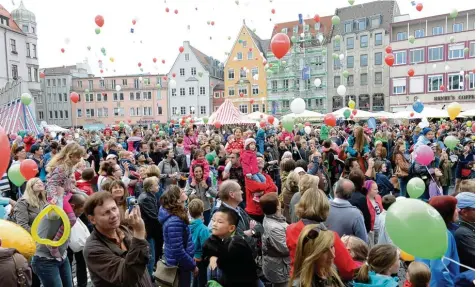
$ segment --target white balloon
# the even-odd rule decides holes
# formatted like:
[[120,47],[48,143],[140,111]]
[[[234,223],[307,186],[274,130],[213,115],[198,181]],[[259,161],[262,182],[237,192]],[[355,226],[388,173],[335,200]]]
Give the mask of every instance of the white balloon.
[[70,39],[69,38],[65,38],[65,40],[64,41],[67,46],[70,42]]
[[316,87],[320,87],[321,83],[321,79],[317,78],[314,80],[314,84]]
[[450,68],[449,65],[445,65],[445,69],[447,72]]
[[74,136],[77,140],[79,138],[79,134],[77,133],[75,133]]
[[305,126],[304,129],[305,133],[309,135],[310,134],[312,130],[310,126]]
[[176,88],[177,83],[176,82],[174,79],[171,79],[169,82],[169,87],[173,89]]
[[291,111],[295,114],[300,114],[304,112],[306,107],[305,101],[301,98],[295,98],[291,103]]
[[300,34],[301,38],[304,38],[305,34],[303,33]]
[[57,134],[56,135],[56,131],[55,133],[54,131],[49,134],[54,138],[55,138]]
[[462,69],[460,72],[461,77],[462,76],[466,75],[465,74],[465,73]]
[[259,78],[259,74],[255,74],[253,77],[253,79],[257,81]]
[[139,81],[142,82],[143,78],[141,77],[139,77]]
[[115,89],[117,92],[121,91],[121,86],[120,85],[116,85],[115,88]]
[[343,61],[345,57],[344,54],[340,54],[339,57],[340,60]]
[[324,41],[322,40],[324,39],[322,34],[319,34],[318,37],[318,41],[320,42]]
[[338,95],[343,96],[345,95],[346,91],[346,87],[344,85],[340,85],[337,89],[337,91]]

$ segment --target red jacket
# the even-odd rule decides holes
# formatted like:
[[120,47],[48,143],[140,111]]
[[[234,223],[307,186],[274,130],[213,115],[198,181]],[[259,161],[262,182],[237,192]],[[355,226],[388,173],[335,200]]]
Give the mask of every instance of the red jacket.
[[291,132],[286,131],[282,131],[281,136],[279,138],[280,141],[285,141],[286,136],[287,137],[290,137],[290,140],[293,141],[294,141],[294,134]]
[[238,139],[234,139],[236,140],[232,142],[227,144],[226,151],[228,153],[232,153],[233,150],[236,149],[240,150],[240,153],[244,148],[244,142],[242,138]]
[[26,136],[23,140],[25,148],[26,153],[27,152],[30,152],[31,146],[36,142],[34,138],[30,136]]
[[[334,242],[335,254],[334,263],[337,268],[339,275],[345,280],[351,280],[354,275],[354,270],[359,268],[359,266],[352,258],[344,244],[341,240],[338,234],[334,231]],[[296,223],[289,225],[286,230],[286,244],[289,250],[291,261],[291,275],[292,275],[296,249],[300,233],[306,224],[301,220]],[[310,224],[316,224],[317,222],[306,220]]]
[[87,181],[77,181],[76,184],[77,188],[84,192],[89,196],[93,194],[94,192],[92,187],[92,183]]
[[[371,229],[369,230],[374,230],[374,226],[376,215],[376,213],[374,207],[371,202],[369,198],[367,196],[367,205],[370,213],[371,221]],[[381,212],[384,210],[382,205],[382,201],[381,196],[377,194],[375,197],[375,200],[379,207]]]
[[264,172],[263,174],[266,179],[266,183],[260,183],[246,177],[245,178],[246,205],[245,211],[249,214],[253,215],[257,215],[259,216],[263,215],[263,211],[262,211],[259,203],[254,201],[253,200],[253,193],[260,192],[264,192],[264,194],[272,192],[277,192],[277,187],[270,176]]
[[242,150],[240,154],[240,160],[242,167],[243,171],[243,175],[251,174],[255,174],[259,173],[256,152],[251,150]]

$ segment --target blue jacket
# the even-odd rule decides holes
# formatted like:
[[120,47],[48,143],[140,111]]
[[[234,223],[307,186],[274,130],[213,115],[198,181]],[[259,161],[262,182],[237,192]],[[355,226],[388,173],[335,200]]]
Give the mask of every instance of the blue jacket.
[[[357,157],[357,151],[353,148],[355,143],[355,139],[354,136],[349,136],[348,139],[348,146],[346,149],[346,153],[349,153],[351,157]],[[361,156],[363,156],[365,154],[370,152],[368,142],[365,142],[364,147],[363,145],[363,150],[360,155]]]
[[370,273],[369,271],[370,282],[368,283],[362,283],[354,282],[353,281],[352,286],[357,287],[397,287],[399,286],[397,278],[392,277],[379,274],[374,273],[376,272],[371,271]]
[[468,270],[464,272],[459,274],[455,279],[455,287],[474,287],[474,283],[473,282],[475,279],[475,272],[471,270]]
[[205,242],[210,236],[210,232],[207,227],[208,226],[205,226],[202,219],[194,219],[190,224],[190,228],[192,235],[192,237],[195,248],[194,258],[201,259],[202,257],[203,250],[203,246]]
[[382,197],[388,194],[390,194],[394,192],[394,187],[393,185],[387,177],[382,173],[377,173],[376,176],[376,182],[378,186],[379,192],[379,193]]
[[[424,259],[417,259],[420,261],[428,265],[431,271],[431,275],[430,287],[455,287],[455,279],[459,274],[459,265],[452,262],[448,260],[442,259],[436,259],[432,260]],[[448,247],[446,252],[444,256],[453,260],[459,262],[459,257],[457,251],[456,243],[453,235],[451,231],[447,230],[448,242]]]
[[[193,271],[197,267],[193,258],[194,254],[194,245],[191,232],[187,224],[177,216],[171,214],[164,208],[160,206],[159,215],[159,220],[163,227],[164,249],[164,255],[167,266],[178,266],[187,271]],[[188,240],[185,244],[184,240]]]

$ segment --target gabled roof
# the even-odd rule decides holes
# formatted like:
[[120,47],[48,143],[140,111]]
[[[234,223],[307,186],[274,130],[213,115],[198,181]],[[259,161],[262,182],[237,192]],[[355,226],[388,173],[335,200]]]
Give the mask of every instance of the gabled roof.
[[[323,34],[325,40],[331,34],[332,22],[332,16],[325,16],[320,18],[320,26],[319,30],[314,29],[317,22],[312,18],[303,20],[305,24],[309,25],[309,33],[315,36],[318,32]],[[287,28],[287,34],[290,38],[294,35],[299,35],[303,32],[303,26],[299,24],[299,21],[291,21],[289,22],[277,23],[274,28],[272,32],[271,39],[276,33],[281,33],[283,29]],[[299,26],[298,33],[294,34],[293,29],[295,26]]]
[[17,24],[14,20],[11,14],[0,4],[0,16],[3,16],[9,19],[9,26],[6,26],[8,30],[9,29],[19,33],[24,34]]
[[245,24],[244,25],[245,27],[248,31],[253,40],[260,51],[261,52],[265,55],[269,45],[270,41],[269,39],[267,40],[263,40],[255,33]]
[[72,72],[70,71],[76,69],[76,65],[72,65],[70,66],[55,67],[49,68],[45,68],[43,71],[46,76],[51,75],[68,74]]

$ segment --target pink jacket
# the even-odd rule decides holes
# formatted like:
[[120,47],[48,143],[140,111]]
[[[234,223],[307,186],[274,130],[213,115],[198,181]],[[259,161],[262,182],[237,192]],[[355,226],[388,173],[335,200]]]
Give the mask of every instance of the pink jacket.
[[202,159],[204,160],[194,160],[191,162],[190,169],[190,175],[193,179],[194,177],[193,168],[195,165],[199,165],[203,166],[203,178],[206,179],[209,177],[210,169],[209,170],[209,165],[206,159]]
[[281,135],[279,139],[280,141],[284,141],[286,137],[290,137],[290,140],[293,141],[294,141],[294,134],[290,132],[286,131],[282,131]]
[[243,171],[243,175],[260,173],[259,172],[256,153],[257,152],[250,150],[242,150],[240,154],[240,160],[242,167]]
[[189,155],[191,154],[192,145],[195,145],[193,146],[198,147],[197,137],[194,135],[192,136],[185,136],[184,139],[183,144],[184,142],[184,154]]

